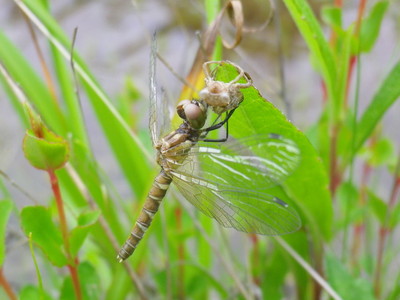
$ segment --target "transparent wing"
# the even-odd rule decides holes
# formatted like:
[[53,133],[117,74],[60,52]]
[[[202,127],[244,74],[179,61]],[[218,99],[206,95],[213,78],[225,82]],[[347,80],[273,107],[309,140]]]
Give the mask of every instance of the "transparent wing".
[[[300,158],[300,152],[296,144],[292,141],[275,134],[257,135],[225,142],[220,144],[201,142],[192,148],[185,160],[174,168],[176,172],[188,177],[200,177],[205,179],[210,182],[221,184],[234,187],[249,188],[260,190],[266,190],[281,183],[297,168]],[[178,164],[178,162],[173,160],[174,155],[178,157],[184,154],[171,147],[169,155],[172,159],[172,163]]]
[[157,92],[156,71],[157,49],[156,36],[154,33],[151,45],[150,63],[149,74],[149,90],[150,106],[149,127],[153,144],[154,145],[158,142],[161,136],[169,127],[165,124],[169,124],[169,113],[167,107],[167,103],[164,99],[164,92],[161,98]]
[[[300,161],[300,153],[295,143],[276,134],[258,135],[219,144],[201,143],[193,148],[184,161],[170,172],[179,190],[192,204],[208,216],[217,220],[222,226],[234,228],[241,231],[272,235],[294,232],[300,225],[300,220],[296,212],[284,202],[271,193],[271,188],[282,182],[289,175],[294,171]],[[176,155],[180,155],[179,151],[175,151]]]
[[295,210],[278,198],[268,194],[251,190],[239,189],[224,189],[224,186],[210,184],[205,181],[200,184],[193,184],[193,180],[183,176],[176,176],[173,181],[180,191],[189,202],[206,215],[214,219],[224,227],[233,228],[240,231],[268,235],[277,235],[289,233],[296,231],[300,227],[301,222]]

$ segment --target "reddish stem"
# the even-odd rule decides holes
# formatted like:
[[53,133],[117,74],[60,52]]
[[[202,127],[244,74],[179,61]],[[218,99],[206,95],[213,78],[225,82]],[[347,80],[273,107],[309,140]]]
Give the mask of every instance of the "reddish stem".
[[[332,30],[331,32],[329,41],[331,46],[335,45],[337,41],[337,37],[336,33]],[[342,0],[335,0],[334,2],[334,6],[338,8],[342,8],[343,5]]]
[[360,31],[361,27],[362,17],[363,17],[366,5],[367,0],[360,0],[360,4],[359,4],[357,17],[355,33],[356,36],[359,36]]
[[[181,241],[178,246],[178,254],[179,262],[178,275],[178,287],[179,299],[185,299],[184,280],[184,275],[185,271],[184,268],[185,250],[184,245]],[[179,208],[176,208],[175,213],[177,224],[177,228],[180,233],[182,230],[182,211],[181,207],[177,207]]]
[[354,55],[350,57],[349,65],[348,76],[347,75],[346,92],[345,103],[347,106],[348,100],[348,94],[351,82],[351,80],[354,68],[357,60],[357,56]]
[[50,178],[51,186],[53,192],[55,197],[57,208],[58,213],[60,221],[60,225],[65,249],[69,263],[67,267],[70,273],[74,289],[75,295],[77,300],[81,300],[82,296],[79,278],[78,275],[77,267],[79,263],[78,259],[73,259],[70,250],[67,223],[60,189],[57,176],[55,174],[54,170],[49,169],[48,172]]
[[[357,223],[354,227],[354,236],[352,250],[352,257],[353,265],[355,265],[361,248],[362,238],[365,228],[364,218],[360,223]],[[359,205],[361,209],[365,206],[366,202],[367,191],[368,183],[372,169],[369,165],[365,162],[363,166],[363,170],[361,180],[359,200]]]
[[330,189],[332,197],[335,195],[336,190],[339,185],[341,181],[341,175],[338,169],[337,145],[337,141],[339,129],[339,125],[335,125],[333,128],[331,137],[330,150]]
[[[331,168],[330,173],[331,177],[330,189],[333,196],[337,188],[341,181],[342,175],[342,171],[339,170],[338,165],[338,161],[336,155],[336,147],[337,137],[339,125],[335,125],[332,135],[331,140],[330,156]],[[366,4],[366,0],[360,0],[357,17],[356,23],[355,36],[358,37],[360,32],[362,19],[365,10]],[[350,57],[348,75],[347,73],[346,95],[344,104],[347,105],[348,93],[351,81],[352,74],[357,60],[357,57],[353,55]],[[336,36],[332,31],[330,41],[332,48],[336,43]],[[335,0],[334,4],[338,7],[342,7],[342,0]],[[325,89],[325,84],[323,86]]]
[[[253,257],[252,262],[255,267],[259,266],[260,262],[260,261],[259,240],[257,235],[255,234],[251,234],[250,237],[252,244],[253,251],[252,254]],[[257,286],[261,286],[261,280],[260,276],[257,276],[257,274],[253,272],[253,276],[252,280],[255,285]]]
[[[359,37],[360,32],[361,28],[362,17],[363,17],[366,5],[366,0],[360,0],[360,3],[358,9],[355,32],[355,37]],[[355,65],[357,59],[357,55],[354,55],[350,57],[349,67],[347,83],[346,92],[346,104],[347,102],[347,97],[350,84],[352,75]]]
[[54,170],[48,170],[48,173],[50,178],[51,186],[56,202],[58,214],[59,216],[62,235],[67,254],[69,254],[70,247],[69,246],[68,232],[66,218],[61,194],[58,182],[58,179],[54,172]]
[[[374,289],[376,298],[379,299],[381,291],[381,274],[383,262],[383,255],[385,246],[385,242],[388,234],[389,234],[390,230],[388,222],[389,221],[390,213],[396,203],[397,198],[400,190],[400,176],[396,176],[393,185],[388,205],[387,210],[386,218],[384,224],[382,224],[379,230],[378,251],[377,261],[375,274],[374,281]],[[400,167],[400,160],[399,160],[395,174],[399,173],[398,171]]]
[[1,267],[0,269],[0,286],[2,286],[9,298],[9,299],[13,300],[17,300],[17,297],[14,292],[11,286],[5,277],[3,273],[3,269]]

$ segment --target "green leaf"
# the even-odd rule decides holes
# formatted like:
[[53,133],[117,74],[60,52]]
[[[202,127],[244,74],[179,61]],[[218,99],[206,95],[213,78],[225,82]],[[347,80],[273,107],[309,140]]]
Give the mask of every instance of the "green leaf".
[[27,236],[32,232],[32,239],[35,244],[41,248],[44,253],[53,264],[59,267],[67,265],[67,259],[63,251],[63,242],[60,230],[56,227],[51,218],[49,211],[44,206],[28,206],[23,209],[21,213],[21,221],[23,230]]
[[5,240],[6,226],[11,212],[12,206],[12,201],[10,200],[3,200],[1,201],[0,202],[0,267],[2,266],[5,258]]
[[373,47],[378,37],[383,18],[389,5],[389,1],[380,1],[375,3],[370,12],[367,18],[362,21],[360,35],[361,44],[360,51],[363,52],[369,52]]
[[28,285],[23,287],[19,294],[19,300],[52,300],[52,297],[51,297],[46,293],[41,294],[41,292],[37,287],[30,285]]
[[89,300],[94,299],[100,299],[100,282],[98,274],[96,268],[93,266],[88,262],[81,262],[78,269],[80,281],[82,285],[83,294],[85,299]]
[[[341,211],[343,216],[345,216],[345,220],[342,221],[350,222],[354,222],[358,220],[362,217],[362,212],[361,208],[358,203],[359,199],[359,192],[357,187],[350,181],[342,182],[338,188],[337,193],[337,198],[340,204]],[[343,224],[346,225],[348,224]]]
[[336,65],[334,56],[328,43],[325,38],[322,28],[318,21],[307,0],[283,0],[286,6],[310,50],[313,59],[317,64],[318,69],[322,75],[327,88],[327,92],[330,99],[334,99],[334,85],[336,82],[337,77],[336,70]]
[[391,140],[387,138],[382,138],[377,141],[375,141],[372,145],[368,145],[362,153],[361,153],[365,158],[370,166],[375,167],[392,163],[395,159],[395,151],[394,146]]
[[42,277],[40,271],[37,261],[35,253],[33,248],[32,239],[32,233],[30,233],[28,239],[29,237],[29,246],[33,262],[34,263],[37,277],[39,292],[42,294],[44,294],[43,283]]
[[400,62],[398,62],[393,68],[383,82],[378,90],[375,94],[371,102],[363,114],[359,121],[357,125],[357,133],[355,147],[356,152],[370,136],[372,132],[377,124],[381,119],[385,113],[396,100],[400,95]]
[[32,131],[28,130],[25,135],[23,143],[23,148],[25,156],[32,165],[37,168],[43,170],[55,170],[62,167],[68,160],[69,152],[68,147],[68,143],[61,138],[54,135],[57,139],[48,140],[41,138],[35,136]]
[[72,256],[76,256],[84,241],[92,228],[97,221],[100,215],[100,211],[92,211],[81,214],[78,218],[78,226],[73,229],[70,234],[70,249]]
[[[301,151],[301,160],[300,164],[293,174],[283,184],[284,190],[295,202],[297,207],[301,210],[313,232],[320,234],[327,240],[331,237],[331,230],[333,213],[331,200],[328,188],[328,180],[321,160],[313,147],[304,134],[300,131],[291,123],[286,118],[282,113],[269,102],[264,99],[254,87],[241,90],[245,98],[229,120],[229,133],[235,138],[252,136],[253,135],[274,133],[278,134],[295,142]],[[227,82],[235,77],[237,73],[232,66],[225,64],[224,67],[218,68],[217,79]]]
[[68,161],[69,155],[69,149],[68,144],[64,139],[48,129],[41,120],[40,116],[33,111],[28,105],[24,105],[28,113],[32,129],[26,131],[23,143],[23,148],[25,156],[34,167],[44,170],[55,170],[63,166]]
[[[283,247],[279,247],[278,251],[282,253],[282,256],[286,257],[288,263],[288,267],[291,271],[295,278],[298,296],[299,299],[312,299],[312,278],[308,273]],[[296,233],[284,236],[284,240],[305,260],[309,262],[312,261],[310,246],[309,234],[305,231],[298,231]],[[321,247],[321,240],[316,240],[313,244],[315,248],[312,248],[315,250]]]
[[[261,257],[259,258],[258,267],[262,268],[262,272],[259,276],[261,279],[261,286],[263,293],[264,297],[268,297],[269,300],[279,300],[284,298],[282,286],[284,286],[285,278],[288,272],[288,265],[286,260],[285,262],[285,254],[281,251],[275,251],[271,254],[266,251],[261,250],[260,253]],[[269,274],[273,274],[273,276],[269,276]],[[257,268],[257,265],[253,266]],[[262,263],[264,261],[267,263]]]
[[400,203],[397,203],[389,212],[389,218],[388,227],[391,229],[395,229],[400,222]]
[[[100,282],[95,268],[88,262],[81,262],[78,267],[78,274],[83,300],[87,300],[100,299]],[[65,278],[63,285],[61,289],[61,294],[59,298],[61,300],[65,300],[76,299],[72,281],[70,276]]]
[[354,278],[349,271],[342,265],[341,261],[332,256],[327,255],[325,260],[326,266],[326,272],[329,283],[331,284],[333,288],[343,299],[350,300],[357,300],[361,299],[366,300],[375,300],[371,283],[367,280],[358,276]]
[[[22,89],[29,100],[35,107],[40,115],[43,116],[45,123],[49,125],[54,131],[60,134],[66,133],[66,126],[65,119],[61,112],[60,108],[54,100],[45,84],[28,61],[14,44],[0,31],[0,60],[14,80]],[[23,112],[23,107],[20,101],[15,97],[11,96],[9,99],[13,101],[13,105],[20,114],[20,118],[25,122],[26,120],[26,116]]]
[[324,7],[322,10],[322,19],[330,26],[335,29],[341,28],[342,26],[342,9],[338,7],[328,6],[330,7]]
[[[225,299],[229,298],[228,293],[220,281],[211,274],[209,270],[205,269],[203,266],[195,264],[185,264],[185,272],[186,272],[192,275],[190,279],[186,281],[186,290],[190,291],[190,295],[195,299],[197,294],[199,299],[204,299],[204,295],[207,295],[207,291],[214,289],[217,292],[221,299]],[[175,266],[178,267],[178,265]]]
[[[143,143],[136,134],[123,119],[114,106],[111,99],[107,96],[101,86],[90,72],[83,60],[79,57],[78,53],[74,53],[75,66],[78,77],[83,80],[83,85],[86,90],[88,99],[92,105],[98,121],[102,128],[111,149],[132,188],[138,197],[143,196],[147,191],[143,190],[152,172],[150,168],[149,160],[151,157],[148,152]],[[70,48],[71,42],[53,16],[34,0],[28,0],[19,3],[24,9],[35,16],[40,26],[38,27],[49,34],[51,39],[50,41],[65,58],[69,59]],[[132,172],[132,170],[140,170],[140,172]]]
[[379,221],[381,226],[389,227],[389,229],[393,229],[399,224],[400,220],[400,203],[398,203],[388,211],[388,204],[379,197],[372,191],[368,189],[368,203],[376,217],[377,217]]

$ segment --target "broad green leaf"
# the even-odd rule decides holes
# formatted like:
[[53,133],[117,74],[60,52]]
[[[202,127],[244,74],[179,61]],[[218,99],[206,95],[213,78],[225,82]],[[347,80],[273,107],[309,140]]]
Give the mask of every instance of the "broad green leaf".
[[43,170],[55,170],[63,166],[68,161],[69,155],[69,149],[68,144],[64,139],[48,129],[41,120],[40,116],[33,111],[27,104],[26,107],[31,125],[31,130],[27,130],[23,142],[23,148],[25,156],[32,165],[37,168]]
[[[322,163],[315,150],[304,134],[297,129],[293,124],[289,122],[283,114],[269,102],[264,99],[254,87],[242,89],[244,100],[229,121],[229,132],[235,138],[252,136],[252,135],[273,133],[278,134],[295,142],[301,151],[301,159],[300,164],[293,174],[282,184],[289,197],[295,201],[296,205],[301,211],[306,219],[306,223],[310,226],[313,231],[321,235],[326,239],[331,238],[332,214],[332,205],[330,195],[328,189],[328,180]],[[230,66],[226,64],[226,68],[218,68],[218,79],[227,82],[236,76],[236,71]]]
[[59,267],[67,265],[67,259],[62,248],[64,247],[60,230],[56,227],[51,218],[50,214],[46,208],[42,206],[28,206],[23,209],[21,213],[21,221],[23,230],[27,236],[32,232],[32,239],[35,244],[41,248],[44,253],[53,264]]
[[340,260],[332,256],[328,255],[325,259],[326,269],[326,274],[329,282],[333,288],[343,299],[350,300],[357,300],[361,299],[366,300],[375,300],[375,297],[373,295],[373,289],[371,283],[367,280],[363,278],[358,276],[354,277],[342,264]]
[[97,221],[100,215],[100,211],[93,211],[81,214],[78,218],[78,226],[73,229],[70,233],[70,249],[72,256],[76,256],[84,241],[92,228]]
[[5,258],[5,240],[6,226],[11,212],[12,206],[12,201],[10,200],[3,200],[1,201],[0,202],[0,267],[2,266]]
[[69,152],[68,143],[60,137],[54,135],[53,139],[38,138],[31,130],[27,130],[24,138],[23,145],[24,155],[33,166],[39,169],[44,170],[55,170],[62,167],[68,160]]
[[385,299],[388,300],[398,300],[400,297],[400,274],[398,274],[396,280],[395,278],[393,286],[394,288],[390,291],[390,295]]
[[[88,262],[81,262],[78,267],[78,276],[82,294],[84,300],[100,299],[100,284],[99,277],[97,273],[95,268]],[[71,276],[67,276],[64,281],[63,285],[61,289],[61,294],[59,298],[61,300],[65,300],[76,299],[73,285],[72,284]]]
[[398,98],[400,95],[400,62],[398,62],[393,68],[384,80],[378,90],[375,94],[371,102],[361,117],[357,125],[357,133],[355,147],[356,152],[370,136],[376,125],[381,120],[385,113]]
[[114,272],[110,286],[113,288],[108,289],[107,294],[106,292],[105,299],[108,300],[124,300],[129,298],[128,295],[130,293],[136,293],[135,289],[133,288],[132,287],[132,283],[125,271],[121,268],[117,268]]
[[74,289],[71,278],[70,276],[65,277],[65,278],[62,286],[60,292],[59,300],[63,300],[76,299]]
[[51,300],[54,299],[47,294],[48,293],[41,294],[40,290],[36,286],[28,285],[23,287],[19,294],[19,300]]
[[400,202],[393,206],[390,210],[387,203],[380,198],[372,191],[368,190],[368,204],[371,208],[372,211],[378,219],[381,226],[388,227],[390,229],[394,229],[399,224],[400,220]]
[[395,160],[395,151],[394,146],[391,140],[387,138],[381,138],[380,140],[374,141],[372,145],[369,145],[361,150],[360,156],[363,156],[367,161],[370,166],[375,167],[391,163]]
[[[189,273],[190,277],[186,282],[186,290],[190,292],[191,297],[199,299],[203,298],[204,300],[204,295],[208,295],[210,291],[214,290],[217,292],[221,299],[228,299],[228,293],[220,281],[211,274],[209,270],[205,269],[202,265],[192,264],[185,264],[185,272]],[[179,268],[179,264],[175,266]]]
[[336,31],[336,30],[341,28],[342,26],[342,9],[338,7],[328,6],[330,7],[324,7],[322,10],[322,17],[324,21]]
[[81,263],[80,263],[78,268],[80,283],[81,281],[84,298],[85,299],[89,300],[94,299],[101,299],[99,274],[97,272],[96,268],[88,262],[83,262]]
[[[375,3],[370,12],[367,18],[362,21],[360,35],[360,40],[361,44],[360,51],[363,52],[369,52],[373,47],[378,37],[381,25],[383,19],[387,9],[389,6],[389,1],[379,1]],[[355,51],[359,50],[356,47]]]
[[391,208],[388,213],[389,219],[387,223],[387,226],[391,229],[393,230],[394,229],[399,225],[400,221],[400,203],[398,203]]
[[268,298],[270,300],[280,300],[284,298],[284,293],[283,289],[285,278],[289,269],[289,267],[284,254],[282,251],[275,251],[271,254],[266,251],[261,250],[258,264],[262,271],[259,275],[261,288],[262,289],[264,298]]

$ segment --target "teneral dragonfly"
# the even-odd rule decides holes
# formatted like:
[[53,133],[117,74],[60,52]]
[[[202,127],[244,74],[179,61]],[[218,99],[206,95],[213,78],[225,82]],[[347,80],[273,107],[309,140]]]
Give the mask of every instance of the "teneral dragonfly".
[[292,232],[298,229],[301,223],[296,211],[283,201],[267,191],[281,182],[296,168],[299,160],[299,150],[294,142],[276,134],[260,135],[227,141],[223,143],[213,143],[205,138],[208,132],[222,126],[229,117],[219,123],[209,127],[205,126],[207,115],[207,103],[201,100],[182,100],[177,107],[177,111],[183,122],[178,129],[160,139],[161,129],[157,124],[163,116],[159,113],[161,105],[156,93],[155,75],[155,50],[153,45],[150,68],[150,100],[151,104],[150,127],[153,144],[157,150],[157,161],[161,168],[152,185],[143,208],[130,235],[118,254],[117,259],[121,262],[132,254],[152,221],[172,181],[185,198],[204,214],[214,219],[224,227],[232,227],[239,231],[269,235],[278,235]]

